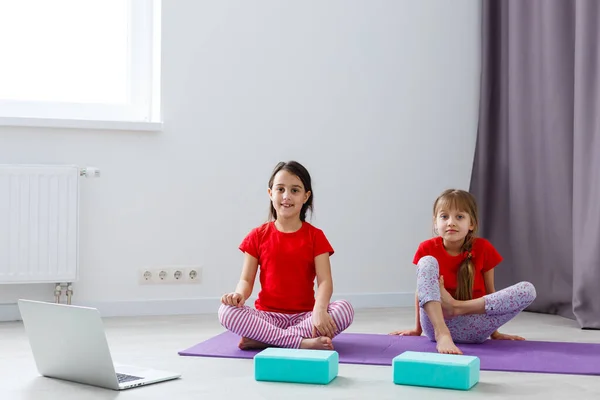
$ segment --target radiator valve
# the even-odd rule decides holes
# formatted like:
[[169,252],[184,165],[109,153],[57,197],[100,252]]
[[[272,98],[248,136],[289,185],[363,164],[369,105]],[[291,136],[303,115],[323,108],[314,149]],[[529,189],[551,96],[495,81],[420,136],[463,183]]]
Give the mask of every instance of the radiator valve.
[[87,178],[91,178],[100,177],[100,169],[95,167],[87,167],[80,170],[80,176],[83,176]]

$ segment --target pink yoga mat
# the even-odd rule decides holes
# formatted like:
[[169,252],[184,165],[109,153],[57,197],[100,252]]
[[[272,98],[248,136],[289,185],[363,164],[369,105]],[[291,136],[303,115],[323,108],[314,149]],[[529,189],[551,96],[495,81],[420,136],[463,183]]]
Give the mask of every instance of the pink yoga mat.
[[[489,340],[481,344],[458,344],[465,355],[472,355],[480,358],[481,370],[544,373],[592,375],[600,375],[600,344],[532,341],[503,341]],[[339,354],[339,363],[354,364],[390,365],[395,356],[405,351],[436,352],[435,344],[425,337],[405,337],[377,334],[342,333],[333,340],[334,347]],[[178,353],[183,356],[194,356],[251,359],[260,351],[243,351],[236,347],[241,337],[229,332],[225,332]]]

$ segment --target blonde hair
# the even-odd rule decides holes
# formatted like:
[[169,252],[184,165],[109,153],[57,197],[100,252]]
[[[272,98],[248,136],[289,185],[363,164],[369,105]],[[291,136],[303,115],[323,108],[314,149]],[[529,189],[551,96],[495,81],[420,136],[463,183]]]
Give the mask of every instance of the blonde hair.
[[473,296],[473,289],[475,270],[472,260],[472,247],[475,240],[479,224],[477,203],[473,195],[466,191],[454,189],[448,189],[439,196],[434,203],[433,210],[434,221],[440,209],[451,210],[456,210],[467,213],[470,217],[473,228],[467,235],[461,248],[461,253],[467,253],[466,258],[459,267],[457,279],[457,287],[455,297],[458,300],[470,300]]

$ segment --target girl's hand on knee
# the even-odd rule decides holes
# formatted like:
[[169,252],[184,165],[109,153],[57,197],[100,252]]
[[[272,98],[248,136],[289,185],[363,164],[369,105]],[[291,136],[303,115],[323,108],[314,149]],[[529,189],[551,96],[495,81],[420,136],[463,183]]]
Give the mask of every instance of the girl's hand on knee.
[[389,333],[389,335],[408,336],[420,336],[422,333],[422,331],[415,329],[411,329],[413,330],[406,330],[396,331]]
[[245,304],[245,300],[242,295],[236,292],[231,292],[233,293],[229,293],[222,296],[221,301],[223,304],[236,307],[241,307]]
[[313,327],[312,332],[313,337],[324,336],[331,338],[333,338],[337,329],[336,325],[333,319],[326,310],[316,310],[318,311],[313,311],[312,318]]
[[504,334],[497,331],[493,333],[492,332],[491,339],[498,340],[516,340],[522,341],[526,340],[522,337],[514,335]]

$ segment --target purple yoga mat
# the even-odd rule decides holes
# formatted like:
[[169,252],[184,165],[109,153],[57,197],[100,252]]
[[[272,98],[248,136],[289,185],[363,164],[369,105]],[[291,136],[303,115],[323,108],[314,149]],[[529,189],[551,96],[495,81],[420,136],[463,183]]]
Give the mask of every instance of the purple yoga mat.
[[[464,354],[480,357],[480,370],[546,373],[592,375],[600,375],[600,344],[532,341],[503,341],[489,340],[481,344],[457,344]],[[339,354],[339,363],[354,364],[391,365],[393,357],[406,351],[436,352],[435,343],[424,337],[405,337],[377,334],[342,333],[333,340],[334,348]],[[240,337],[227,331],[180,352],[181,356],[195,356],[252,359],[260,350],[241,351],[237,346]]]

